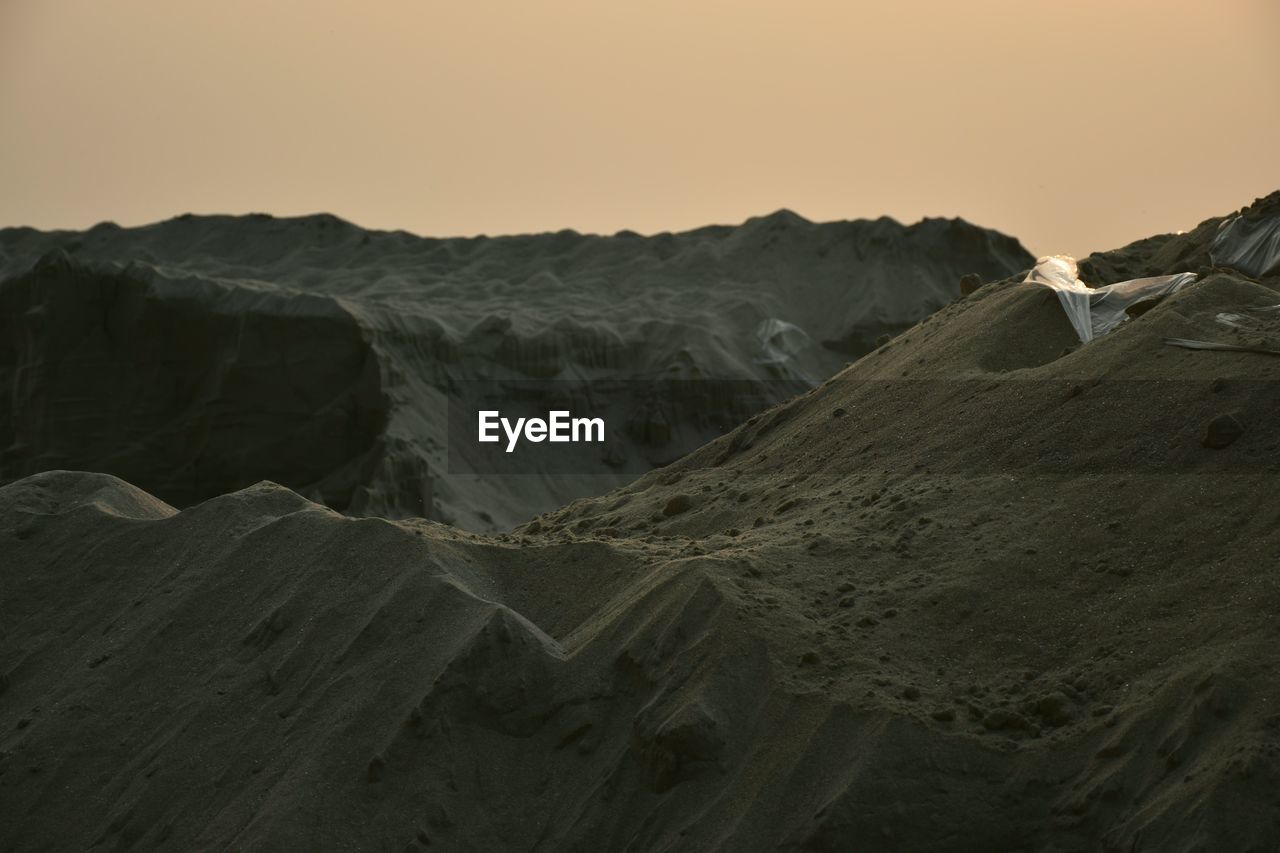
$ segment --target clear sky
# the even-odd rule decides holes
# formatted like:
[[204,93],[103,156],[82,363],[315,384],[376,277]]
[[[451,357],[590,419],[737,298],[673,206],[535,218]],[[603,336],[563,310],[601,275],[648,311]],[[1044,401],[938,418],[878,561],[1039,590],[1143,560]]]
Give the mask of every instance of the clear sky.
[[83,228],[103,219],[136,225],[185,212],[334,213],[359,224],[441,236],[556,230],[655,232],[737,221],[785,206],[815,220],[890,215],[902,220],[955,215],[1017,235],[1034,252],[1086,253],[1229,211],[1280,187],[1280,7],[1276,0],[892,0],[874,4],[845,0],[215,0],[0,0],[0,224]]

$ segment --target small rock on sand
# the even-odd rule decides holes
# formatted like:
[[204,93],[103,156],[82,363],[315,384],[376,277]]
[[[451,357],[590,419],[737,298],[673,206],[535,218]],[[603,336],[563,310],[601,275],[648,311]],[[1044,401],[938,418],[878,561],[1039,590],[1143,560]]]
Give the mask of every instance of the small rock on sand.
[[1222,449],[1232,444],[1243,435],[1244,429],[1243,425],[1233,414],[1220,414],[1207,424],[1202,441],[1204,447],[1214,449]]
[[681,493],[676,495],[669,499],[663,509],[663,515],[668,516],[673,516],[687,511],[694,506],[694,500],[690,495]]

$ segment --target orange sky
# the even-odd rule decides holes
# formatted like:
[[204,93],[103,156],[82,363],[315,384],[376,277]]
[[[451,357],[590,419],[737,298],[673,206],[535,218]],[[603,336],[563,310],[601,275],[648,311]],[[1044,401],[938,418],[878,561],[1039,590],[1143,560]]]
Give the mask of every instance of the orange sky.
[[998,0],[862,3],[851,0],[466,0],[346,0],[0,0],[0,224],[81,228],[105,219],[135,225],[185,212],[335,213],[362,225],[444,235],[555,230],[649,232],[740,220],[786,206],[812,219],[956,215],[1018,235],[1033,252],[1087,253],[1228,211],[1280,186],[1280,4],[1272,0]]

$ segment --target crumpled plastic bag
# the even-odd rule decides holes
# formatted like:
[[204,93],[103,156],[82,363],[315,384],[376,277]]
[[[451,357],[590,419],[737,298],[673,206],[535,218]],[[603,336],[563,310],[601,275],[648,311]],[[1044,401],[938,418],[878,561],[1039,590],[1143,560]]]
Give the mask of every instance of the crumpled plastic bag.
[[1210,260],[1217,266],[1229,267],[1257,277],[1280,270],[1280,216],[1249,218],[1236,216],[1226,220],[1221,224],[1210,248]]
[[1198,276],[1190,272],[1125,281],[1092,289],[1078,278],[1078,268],[1076,260],[1070,256],[1058,255],[1041,258],[1025,278],[1023,282],[1044,285],[1054,290],[1080,340],[1085,344],[1113,330],[1128,319],[1127,309],[1137,303],[1166,296],[1194,282]]

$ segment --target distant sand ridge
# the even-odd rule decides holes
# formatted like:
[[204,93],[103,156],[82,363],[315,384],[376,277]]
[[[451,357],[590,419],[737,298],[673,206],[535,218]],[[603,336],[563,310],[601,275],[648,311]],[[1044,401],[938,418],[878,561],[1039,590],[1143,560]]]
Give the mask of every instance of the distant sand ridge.
[[[41,470],[68,468],[114,473],[181,507],[270,478],[349,515],[427,516],[474,530],[503,529],[576,497],[599,493],[635,477],[619,473],[619,453],[637,471],[675,460],[762,408],[826,378],[885,334],[897,333],[953,299],[961,276],[998,279],[1031,266],[1032,259],[1014,239],[956,220],[930,220],[908,227],[886,220],[815,224],[784,211],[734,227],[710,227],[680,234],[592,236],[572,232],[512,237],[437,240],[361,229],[333,217],[182,217],[140,229],[101,225],[84,232],[0,231],[0,319],[8,343],[0,351],[0,387],[12,408],[0,414],[0,483]],[[723,422],[705,423],[703,401],[667,399],[631,413],[615,427],[629,440],[591,470],[564,477],[535,467],[503,480],[450,476],[446,456],[445,391],[455,382],[479,378],[497,382],[555,378],[579,385],[599,380],[656,381],[671,378],[739,383],[716,390]]]

